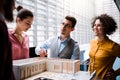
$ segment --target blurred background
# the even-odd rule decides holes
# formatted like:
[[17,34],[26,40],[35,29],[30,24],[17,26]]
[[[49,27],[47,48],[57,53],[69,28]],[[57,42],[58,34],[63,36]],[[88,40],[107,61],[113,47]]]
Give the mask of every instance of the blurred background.
[[[28,34],[30,38],[30,47],[34,47],[39,43],[40,43],[53,36],[55,36],[59,34],[60,32],[60,25],[62,21],[66,15],[71,15],[77,18],[77,24],[74,31],[72,33],[72,38],[76,40],[80,45],[80,46],[85,44],[89,44],[90,40],[94,37],[92,32],[91,25],[91,21],[94,16],[104,13],[106,13],[112,16],[113,16],[116,21],[119,28],[117,30],[114,34],[109,37],[111,38],[118,43],[120,43],[120,13],[119,9],[120,1],[118,0],[16,0],[16,6],[20,5],[24,8],[30,9],[34,14],[34,21],[30,30],[27,31]],[[15,26],[15,21],[12,23],[8,23],[8,27],[10,28],[14,28]],[[14,12],[14,18],[15,20],[17,12],[15,9]],[[116,1],[119,5],[117,7],[116,3]]]

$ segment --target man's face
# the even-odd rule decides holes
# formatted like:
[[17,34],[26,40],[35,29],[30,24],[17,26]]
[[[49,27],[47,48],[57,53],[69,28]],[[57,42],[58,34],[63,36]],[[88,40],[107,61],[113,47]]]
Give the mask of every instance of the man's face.
[[61,35],[67,36],[71,34],[69,33],[75,29],[72,27],[72,22],[66,19],[64,19],[61,25]]

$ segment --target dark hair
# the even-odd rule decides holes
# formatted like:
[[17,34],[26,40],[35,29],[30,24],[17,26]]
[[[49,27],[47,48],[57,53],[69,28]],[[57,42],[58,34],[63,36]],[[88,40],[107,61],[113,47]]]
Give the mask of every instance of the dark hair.
[[72,27],[74,28],[76,24],[76,22],[77,22],[75,18],[71,16],[67,16],[64,18],[72,22]]
[[110,16],[106,14],[102,14],[99,16],[95,17],[92,23],[92,29],[94,26],[94,24],[97,19],[99,19],[102,25],[104,34],[106,34],[110,35],[114,33],[117,28],[117,25],[114,19]]
[[22,6],[18,6],[16,9],[18,12],[17,17],[18,19],[18,17],[22,20],[28,17],[33,17],[33,13],[29,10],[28,9],[24,9]]
[[6,21],[9,21],[7,22],[11,21],[10,22],[13,21],[13,10],[15,7],[15,1],[13,0],[0,0],[0,8],[3,13],[4,18],[5,16]]

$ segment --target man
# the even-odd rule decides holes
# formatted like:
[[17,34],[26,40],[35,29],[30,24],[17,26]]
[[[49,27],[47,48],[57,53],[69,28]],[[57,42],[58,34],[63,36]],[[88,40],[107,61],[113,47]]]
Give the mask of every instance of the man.
[[79,56],[80,52],[78,43],[73,40],[70,36],[70,33],[75,30],[74,29],[76,23],[76,19],[74,17],[70,16],[66,16],[62,23],[61,28],[61,32],[60,36],[56,37],[54,37],[37,46],[35,50],[36,54],[39,55],[41,56],[39,57],[43,57],[47,56],[47,54],[46,50],[49,49],[50,49],[50,58],[57,58],[72,59],[79,59]]

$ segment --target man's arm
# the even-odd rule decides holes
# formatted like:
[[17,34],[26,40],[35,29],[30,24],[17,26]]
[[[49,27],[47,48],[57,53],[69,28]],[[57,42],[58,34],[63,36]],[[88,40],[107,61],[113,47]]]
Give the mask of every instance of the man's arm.
[[42,56],[43,58],[45,53],[45,57],[47,53],[47,49],[49,49],[51,44],[53,40],[53,38],[51,38],[42,43],[36,46],[35,51],[36,54]]

